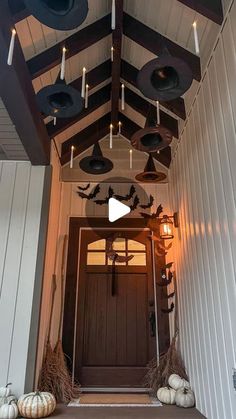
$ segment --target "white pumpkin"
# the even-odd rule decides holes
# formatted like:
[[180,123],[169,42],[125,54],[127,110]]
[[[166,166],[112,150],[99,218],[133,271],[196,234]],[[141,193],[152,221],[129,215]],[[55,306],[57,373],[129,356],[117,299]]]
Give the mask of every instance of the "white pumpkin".
[[17,404],[17,400],[15,396],[11,395],[12,396],[4,397],[0,397],[0,407],[5,404],[9,403],[11,401],[15,401]]
[[178,390],[177,390],[175,398],[176,404],[177,406],[185,408],[189,408],[194,407],[195,403],[195,398],[194,393],[190,388],[186,388],[184,387]]
[[175,374],[173,374],[169,376],[168,382],[169,386],[173,388],[175,390],[177,390],[184,387],[189,388],[190,388],[190,385],[188,381],[184,379],[182,379],[179,375]]
[[172,405],[175,404],[175,396],[176,392],[174,389],[167,387],[162,387],[158,389],[157,393],[157,397],[161,403],[168,404]]
[[9,403],[5,404],[2,405],[0,409],[0,418],[3,419],[16,419],[18,415],[18,408],[15,402],[11,401]]
[[34,392],[32,393],[26,394],[20,397],[18,401],[18,408],[21,415],[25,418],[41,418],[46,417],[53,413],[56,407],[56,402],[55,398],[51,393],[45,392]]
[[11,390],[10,387],[11,383],[9,383],[4,387],[0,387],[0,397],[7,397],[11,394]]

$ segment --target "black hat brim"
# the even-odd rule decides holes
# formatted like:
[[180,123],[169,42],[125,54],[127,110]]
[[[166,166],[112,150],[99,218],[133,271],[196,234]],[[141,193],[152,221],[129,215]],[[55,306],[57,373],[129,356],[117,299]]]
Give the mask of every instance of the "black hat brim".
[[[59,83],[55,83],[57,84],[47,86],[42,89],[38,92],[36,97],[38,105],[41,111],[46,115],[58,118],[69,118],[74,116],[78,114],[82,111],[84,104],[84,100],[81,96],[80,92],[68,85]],[[66,93],[71,97],[72,104],[67,107],[61,108],[55,112],[55,108],[51,105],[49,100],[50,96],[59,93]]]
[[[151,61],[144,65],[142,69],[139,72],[137,79],[137,83],[138,87],[143,94],[148,98],[153,100],[164,101],[168,101],[173,100],[183,95],[190,87],[192,83],[193,79],[192,71],[186,63],[182,60],[178,58],[174,57],[170,55],[165,55]],[[152,78],[153,72],[164,67],[170,67],[174,68],[178,75],[179,81],[178,86],[175,87],[169,90],[157,90],[152,83]]]
[[[158,126],[150,127],[146,127],[143,129],[139,130],[132,136],[131,141],[132,146],[137,150],[149,153],[164,149],[165,148],[169,146],[172,140],[172,135],[170,131],[164,127],[157,125]],[[142,143],[142,139],[147,135],[154,135],[161,136],[162,140],[161,142],[156,145],[150,146],[146,146]]]
[[[152,171],[154,172],[145,172],[145,171],[135,176],[135,178],[138,182],[143,183],[157,183],[162,181],[166,179],[167,176],[162,172]],[[149,175],[149,179],[148,177]]]
[[75,29],[81,25],[86,18],[88,13],[88,0],[74,0],[73,5],[69,11],[65,14],[61,14],[54,13],[44,4],[38,0],[24,0],[25,5],[31,14],[42,23],[49,27],[57,30],[61,30],[66,31]]
[[[104,157],[96,156],[92,156],[94,155],[83,158],[79,163],[80,167],[84,172],[91,174],[98,175],[104,174],[109,172],[113,169],[113,165],[112,161]],[[103,162],[104,164],[103,168],[99,170],[100,169],[93,169],[93,167],[91,165],[92,161],[94,161],[94,160]]]

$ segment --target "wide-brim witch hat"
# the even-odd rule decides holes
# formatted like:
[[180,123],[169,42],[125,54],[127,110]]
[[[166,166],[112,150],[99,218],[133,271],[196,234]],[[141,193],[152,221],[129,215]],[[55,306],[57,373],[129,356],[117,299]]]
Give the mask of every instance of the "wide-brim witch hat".
[[88,12],[88,0],[24,0],[25,5],[31,14],[42,23],[49,27],[57,30],[61,30],[65,31],[74,29],[80,26],[87,16]]
[[139,182],[144,183],[155,183],[160,182],[166,179],[166,177],[165,173],[161,172],[158,172],[155,167],[154,161],[152,155],[150,154],[147,162],[143,172],[137,175],[136,175],[135,179]]
[[113,165],[112,161],[107,158],[103,156],[99,143],[97,142],[94,146],[92,155],[84,158],[81,160],[79,164],[81,169],[87,173],[97,175],[105,174],[113,169]]
[[157,101],[170,101],[183,95],[191,86],[193,79],[193,74],[186,62],[179,58],[171,56],[166,49],[163,54],[147,63],[143,67],[139,72],[137,79],[137,85],[141,92],[148,98]]
[[80,92],[69,85],[66,84],[65,80],[61,80],[59,74],[55,83],[56,84],[46,86],[38,92],[36,96],[38,105],[42,113],[48,116],[59,118],[69,118],[74,116],[80,113],[84,106],[84,100],[81,96]]
[[147,152],[149,153],[161,150],[169,146],[172,140],[172,135],[170,131],[164,127],[159,125],[154,126],[150,126],[139,130],[132,136],[131,141],[132,146],[136,149],[140,151]]

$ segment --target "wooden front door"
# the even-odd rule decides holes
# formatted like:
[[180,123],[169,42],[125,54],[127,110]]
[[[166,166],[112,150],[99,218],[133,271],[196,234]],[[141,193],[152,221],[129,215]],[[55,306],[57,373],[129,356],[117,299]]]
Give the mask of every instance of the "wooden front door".
[[108,259],[105,250],[107,237],[111,236],[111,230],[104,231],[101,238],[100,231],[98,236],[95,231],[86,231],[81,232],[79,270],[78,304],[77,317],[75,361],[75,376],[83,386],[102,386],[117,387],[142,386],[147,364],[156,354],[156,344],[154,316],[154,299],[151,254],[151,244],[148,231],[136,232],[135,237],[133,232],[121,231],[121,237],[114,242],[114,248],[120,255],[134,255],[133,260],[120,264],[116,264],[115,271],[115,280],[113,275],[111,263]]

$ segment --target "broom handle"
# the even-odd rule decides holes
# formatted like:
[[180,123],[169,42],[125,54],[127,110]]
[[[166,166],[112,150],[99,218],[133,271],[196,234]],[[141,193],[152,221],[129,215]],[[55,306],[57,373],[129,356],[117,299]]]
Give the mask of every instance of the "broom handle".
[[58,332],[58,342],[60,339],[61,335],[62,323],[63,317],[64,299],[64,283],[65,265],[66,252],[67,240],[67,235],[65,235],[63,241],[62,259],[61,264],[61,305],[60,316]]
[[175,272],[174,271],[173,279],[175,295],[175,306],[174,323],[174,337],[176,338],[178,335],[179,331],[179,327],[178,310],[178,299],[177,288],[177,284]]
[[56,285],[56,275],[57,274],[53,273],[52,278],[51,295],[51,305],[49,321],[49,326],[48,330],[47,343],[49,343],[51,334],[52,321],[52,317],[54,308],[55,296],[57,286]]

